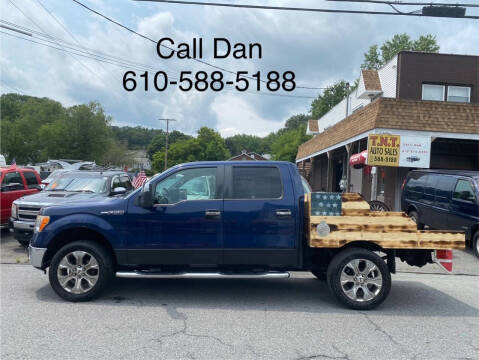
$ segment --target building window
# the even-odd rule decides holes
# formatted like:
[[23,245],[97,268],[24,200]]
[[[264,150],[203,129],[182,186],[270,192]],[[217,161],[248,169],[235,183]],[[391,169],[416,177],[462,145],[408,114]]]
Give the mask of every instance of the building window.
[[448,86],[448,88],[447,101],[454,102],[470,102],[470,95],[471,89],[470,87],[458,86]]
[[443,85],[439,85],[423,84],[422,87],[422,100],[444,101],[445,95],[445,86]]

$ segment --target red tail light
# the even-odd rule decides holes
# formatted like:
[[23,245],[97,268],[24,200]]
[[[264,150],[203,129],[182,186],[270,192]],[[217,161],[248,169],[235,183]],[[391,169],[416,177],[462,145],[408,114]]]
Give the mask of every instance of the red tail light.
[[401,186],[401,190],[404,190],[404,188],[406,184],[407,179],[404,179]]
[[453,269],[453,254],[452,250],[435,250],[433,260],[442,268],[446,271],[450,273]]

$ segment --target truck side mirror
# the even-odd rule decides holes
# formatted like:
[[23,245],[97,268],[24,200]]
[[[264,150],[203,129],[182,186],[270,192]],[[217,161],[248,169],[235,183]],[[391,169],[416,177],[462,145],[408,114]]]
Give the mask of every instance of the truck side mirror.
[[118,187],[114,188],[111,192],[111,195],[116,195],[125,194],[127,192],[126,188],[122,187]]
[[138,197],[138,205],[141,207],[145,208],[149,208],[153,207],[153,193],[152,184],[147,184],[143,185],[141,192]]

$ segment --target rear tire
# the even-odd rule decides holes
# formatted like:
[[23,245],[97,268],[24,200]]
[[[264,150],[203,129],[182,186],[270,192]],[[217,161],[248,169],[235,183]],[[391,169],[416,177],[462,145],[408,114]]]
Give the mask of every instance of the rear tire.
[[419,230],[423,230],[424,228],[424,224],[420,223],[419,220],[419,216],[417,212],[415,211],[410,211],[408,214],[408,215],[417,225],[417,229]]
[[74,302],[87,301],[97,297],[106,287],[110,282],[114,274],[114,266],[112,257],[108,251],[98,243],[91,241],[75,241],[64,246],[53,256],[49,270],[49,281],[54,291],[61,297],[66,300]]
[[472,242],[472,249],[475,256],[479,258],[479,231],[476,231],[476,232],[473,237]]
[[371,251],[360,248],[349,248],[338,253],[332,260],[328,268],[327,275],[328,286],[331,292],[338,301],[348,308],[359,310],[367,310],[375,308],[383,302],[389,294],[391,286],[391,276],[387,265],[378,255]]

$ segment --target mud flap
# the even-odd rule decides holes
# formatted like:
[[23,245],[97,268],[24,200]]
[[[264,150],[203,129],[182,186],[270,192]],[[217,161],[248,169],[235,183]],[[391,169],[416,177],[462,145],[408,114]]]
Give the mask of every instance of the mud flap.
[[434,250],[434,253],[432,254],[432,258],[434,262],[440,266],[445,272],[450,273],[452,272],[453,266],[453,254],[452,250]]

